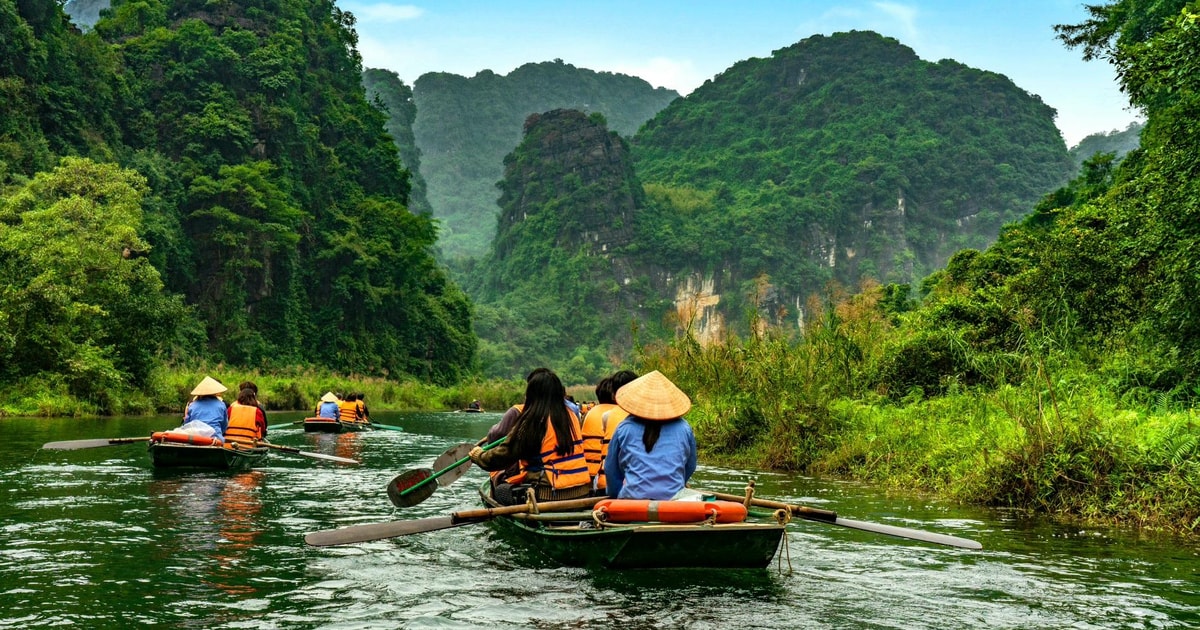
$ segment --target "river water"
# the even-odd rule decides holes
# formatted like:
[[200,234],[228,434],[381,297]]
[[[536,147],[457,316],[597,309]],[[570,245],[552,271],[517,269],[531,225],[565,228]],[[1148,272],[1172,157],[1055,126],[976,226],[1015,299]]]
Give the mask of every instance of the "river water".
[[[862,484],[700,466],[692,485],[738,493],[748,479],[757,479],[758,495],[835,510],[841,517],[945,533],[981,541],[982,552],[940,547],[807,521],[794,522],[772,568],[760,571],[650,570],[615,572],[555,567],[527,548],[512,548],[481,524],[344,547],[312,548],[302,542],[306,532],[402,518],[422,518],[478,506],[475,488],[484,478],[478,468],[411,509],[395,510],[385,496],[386,483],[401,471],[429,466],[448,447],[481,437],[499,414],[407,413],[376,415],[376,421],[406,429],[342,435],[307,435],[298,429],[272,431],[273,442],[361,460],[362,466],[347,466],[274,452],[261,468],[241,474],[165,473],[151,469],[143,443],[73,451],[41,451],[42,443],[59,440],[140,436],[175,425],[176,418],[126,418],[91,420],[0,419],[0,628],[69,625],[82,628],[585,628],[1200,628],[1200,540],[1064,525],[914,496],[896,496]],[[272,425],[297,419],[303,414],[270,414]]]

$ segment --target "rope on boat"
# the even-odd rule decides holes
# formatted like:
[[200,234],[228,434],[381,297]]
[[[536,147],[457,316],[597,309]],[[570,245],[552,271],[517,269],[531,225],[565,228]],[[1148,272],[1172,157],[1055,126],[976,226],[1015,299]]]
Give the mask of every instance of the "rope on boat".
[[782,565],[783,559],[783,555],[787,554],[788,574],[791,574],[793,570],[790,559],[790,547],[788,543],[788,529],[786,526],[791,522],[791,511],[787,509],[779,509],[774,512],[774,516],[777,522],[784,526],[781,543],[782,547],[782,551],[777,556],[777,569],[779,573],[783,573]]

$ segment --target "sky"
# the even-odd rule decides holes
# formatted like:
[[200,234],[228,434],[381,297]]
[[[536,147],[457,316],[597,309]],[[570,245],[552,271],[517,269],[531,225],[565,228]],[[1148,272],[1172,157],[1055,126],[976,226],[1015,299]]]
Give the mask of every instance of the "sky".
[[1054,35],[1053,24],[1081,24],[1088,16],[1080,0],[722,0],[437,0],[398,2],[367,0],[337,0],[340,7],[354,13],[364,67],[390,69],[409,85],[426,72],[448,72],[469,77],[485,69],[504,75],[523,64],[558,59],[581,68],[629,74],[684,95],[742,59],[766,57],[811,35],[868,29],[895,38],[929,62],[950,58],[969,66],[1002,74],[1058,111],[1056,122],[1069,148],[1089,134],[1125,129],[1130,123],[1141,119],[1118,88],[1112,67],[1105,61],[1084,62],[1080,50],[1067,49]]

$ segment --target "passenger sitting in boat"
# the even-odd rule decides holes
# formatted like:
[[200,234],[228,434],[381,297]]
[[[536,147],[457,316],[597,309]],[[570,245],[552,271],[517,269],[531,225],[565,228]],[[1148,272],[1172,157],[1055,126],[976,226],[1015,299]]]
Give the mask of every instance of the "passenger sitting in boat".
[[628,370],[622,370],[602,380],[595,390],[598,401],[589,411],[583,422],[582,429],[584,449],[590,475],[593,481],[593,488],[598,495],[603,494],[607,486],[606,478],[603,467],[603,462],[609,451],[609,443],[618,424],[627,414],[615,403],[615,393],[623,386],[636,379],[638,374]]
[[339,402],[339,417],[342,422],[360,422],[360,415],[358,405],[353,393],[348,393]]
[[[493,475],[493,495],[499,501],[508,503],[523,499],[513,495],[514,486],[532,488],[538,500],[557,500],[584,497],[590,492],[590,480],[583,454],[582,440],[577,418],[564,404],[565,389],[557,376],[551,370],[542,369],[533,371],[527,383],[525,400],[505,443],[485,451],[479,445],[470,451],[469,458],[486,471],[500,471]],[[518,466],[517,473],[511,476],[505,469],[515,462]]]
[[333,392],[326,392],[319,401],[315,411],[315,416],[324,418],[335,419],[339,418],[339,399]]
[[215,433],[214,438],[223,439],[228,420],[226,404],[218,396],[228,389],[210,376],[206,376],[192,391],[193,399],[186,407],[183,419],[183,424],[194,421],[200,421],[212,427]]
[[353,394],[359,414],[359,421],[366,423],[370,422],[369,410],[367,408],[365,401],[365,394],[361,392]]
[[255,391],[250,388],[243,388],[239,393],[236,402],[229,407],[228,414],[228,423],[225,433],[226,445],[230,446],[229,442],[236,442],[252,446],[266,437],[267,429],[265,414],[258,403]]
[[482,411],[480,402],[478,399],[474,399],[468,406],[468,410]]
[[668,500],[682,490],[697,467],[697,446],[691,427],[682,416],[692,407],[689,397],[657,370],[622,386],[615,394],[617,404],[629,415],[617,425],[609,445],[609,452],[604,462],[608,496],[623,499]]

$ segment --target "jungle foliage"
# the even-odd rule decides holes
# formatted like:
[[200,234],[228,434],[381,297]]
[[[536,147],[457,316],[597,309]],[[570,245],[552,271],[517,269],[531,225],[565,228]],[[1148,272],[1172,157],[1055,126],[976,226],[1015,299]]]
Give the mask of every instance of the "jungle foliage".
[[602,113],[611,128],[625,136],[633,134],[642,124],[679,95],[672,90],[652,87],[640,77],[593,71],[557,61],[524,64],[505,76],[486,70],[469,78],[448,73],[427,73],[416,80],[413,89],[417,112],[413,130],[422,155],[423,172],[428,182],[429,202],[442,225],[439,246],[450,259],[484,256],[495,233],[498,192],[495,185],[503,175],[503,158],[521,142],[523,124],[528,115],[558,109],[574,109],[590,113]]
[[1115,130],[1105,133],[1092,134],[1084,138],[1074,147],[1070,148],[1070,154],[1078,169],[1082,168],[1083,162],[1101,153],[1112,153],[1118,160],[1123,158],[1126,154],[1138,148],[1140,144],[1140,135],[1144,125],[1135,121],[1123,130]]
[[[114,411],[92,390],[117,385],[139,387],[154,359],[203,360],[255,366],[309,363],[348,373],[418,377],[447,384],[464,375],[475,351],[468,300],[432,257],[437,232],[431,219],[406,208],[410,186],[382,111],[372,106],[363,88],[353,17],[330,1],[268,0],[220,4],[187,0],[117,0],[86,35],[71,26],[58,3],[4,0],[0,2],[0,184],[4,210],[0,240],[22,256],[6,260],[0,285],[16,287],[4,298],[0,318],[16,323],[4,340],[4,381],[42,374],[41,387],[66,380],[68,394],[94,400],[96,411]],[[67,275],[39,249],[44,245],[62,246],[73,238],[95,241],[65,249],[77,271]],[[46,302],[16,303],[16,293],[36,289]],[[81,327],[81,309],[108,316]],[[63,222],[94,227],[95,233],[69,232]],[[57,314],[34,323],[33,310]]]

